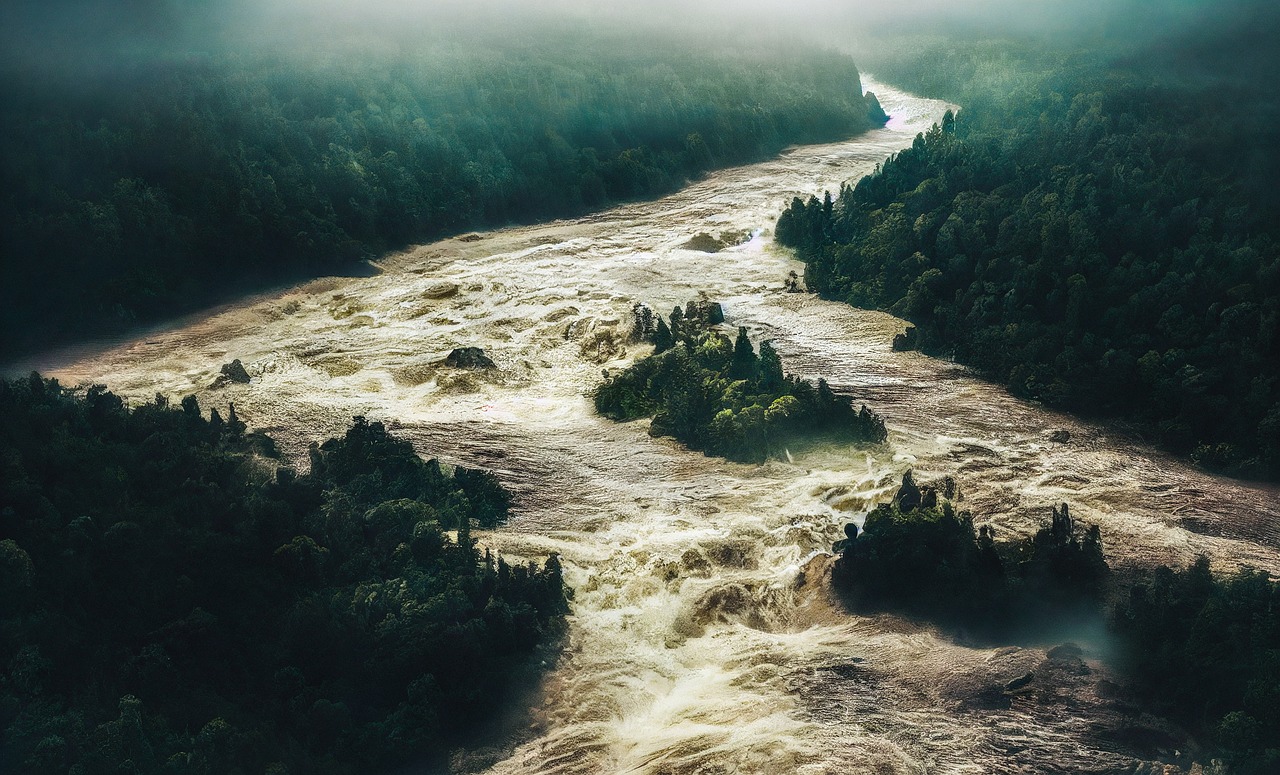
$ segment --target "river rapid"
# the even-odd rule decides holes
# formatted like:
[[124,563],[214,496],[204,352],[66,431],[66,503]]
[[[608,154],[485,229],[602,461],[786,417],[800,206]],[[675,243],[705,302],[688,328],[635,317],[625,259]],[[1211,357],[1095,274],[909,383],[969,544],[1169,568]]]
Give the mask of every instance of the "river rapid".
[[[823,583],[828,550],[843,524],[889,496],[908,467],[921,481],[952,474],[975,518],[1006,535],[1034,531],[1054,502],[1069,502],[1076,519],[1099,524],[1111,564],[1182,562],[1206,552],[1223,571],[1242,563],[1280,571],[1278,490],[1211,476],[1100,428],[1016,399],[951,363],[889,348],[903,321],[784,289],[785,278],[803,266],[770,242],[772,224],[791,197],[832,190],[863,175],[940,118],[947,105],[869,83],[892,118],[888,126],[841,143],[792,149],[774,161],[718,172],[665,199],[620,207],[585,219],[498,230],[429,244],[384,259],[376,277],[325,279],[255,298],[143,338],[51,354],[30,364],[68,384],[99,381],[132,401],[196,393],[205,410],[234,402],[238,415],[302,461],[308,443],[341,433],[357,413],[385,421],[430,457],[492,469],[518,494],[513,519],[478,538],[507,556],[537,558],[559,551],[575,595],[565,651],[531,702],[533,725],[484,763],[492,773],[934,773],[1131,771],[1152,753],[1133,749],[1128,731],[1151,727],[1115,698],[1101,662],[1107,647],[1095,628],[1068,626],[1048,642],[991,648],[975,646],[892,616],[852,617],[832,601]],[[605,369],[618,370],[647,352],[639,344],[611,357],[599,344],[628,331],[632,302],[645,300],[664,313],[704,292],[724,305],[729,324],[774,341],[788,371],[828,381],[885,416],[891,436],[883,446],[820,445],[759,466],[724,462],[648,436],[645,421],[619,425],[594,415],[589,395]],[[499,369],[465,373],[440,364],[451,348],[481,346]],[[695,233],[752,232],[750,241],[711,255],[682,247]],[[222,363],[241,358],[253,380],[212,389]],[[1010,695],[1003,687],[1031,671],[1029,688]],[[1081,644],[1084,653],[1050,648],[1065,640]],[[1054,430],[1069,431],[1067,444],[1049,440]]]

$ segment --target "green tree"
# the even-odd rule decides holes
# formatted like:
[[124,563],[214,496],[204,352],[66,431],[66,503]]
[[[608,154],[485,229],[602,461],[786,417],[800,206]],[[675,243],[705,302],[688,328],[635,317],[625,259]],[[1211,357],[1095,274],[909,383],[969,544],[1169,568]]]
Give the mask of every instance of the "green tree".
[[784,374],[781,359],[772,344],[772,340],[765,340],[760,344],[759,363],[759,381],[761,388],[767,391],[772,391],[781,387],[784,381]]
[[755,378],[758,371],[758,359],[747,333],[745,326],[740,326],[734,345],[733,354],[729,374],[731,378],[736,379],[751,380]]

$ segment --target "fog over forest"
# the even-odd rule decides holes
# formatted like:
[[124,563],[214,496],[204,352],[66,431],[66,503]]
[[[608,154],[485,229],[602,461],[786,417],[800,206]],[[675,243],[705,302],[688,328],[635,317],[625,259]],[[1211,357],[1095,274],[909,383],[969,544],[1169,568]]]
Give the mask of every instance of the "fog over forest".
[[438,0],[0,0],[0,772],[541,775],[979,771],[1273,775],[1280,769],[1280,103],[1280,6],[1272,0]]
[[397,36],[510,33],[528,22],[617,26],[638,33],[646,29],[662,29],[723,42],[728,38],[758,35],[800,35],[834,45],[875,35],[947,33],[998,35],[1011,33],[1166,38],[1206,27],[1254,23],[1271,5],[1257,0],[969,0],[959,3],[948,0],[796,0],[788,3],[775,0],[689,4],[675,0],[638,0],[600,4],[578,0],[496,0],[480,4],[457,0],[374,0],[356,3],[339,0],[211,0],[123,0],[114,4],[91,0],[13,0],[0,10],[6,49],[43,50],[55,56],[61,45],[198,46],[249,40],[285,40],[297,36],[314,45],[366,33]]

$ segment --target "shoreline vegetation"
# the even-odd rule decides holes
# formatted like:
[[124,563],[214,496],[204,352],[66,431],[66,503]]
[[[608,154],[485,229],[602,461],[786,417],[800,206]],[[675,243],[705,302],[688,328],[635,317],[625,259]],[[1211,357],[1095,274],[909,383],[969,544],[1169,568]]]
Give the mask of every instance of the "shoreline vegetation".
[[131,408],[100,385],[74,391],[34,374],[0,384],[0,666],[0,759],[25,772],[300,772],[353,773],[441,765],[451,751],[511,712],[556,652],[568,605],[558,557],[517,565],[478,547],[471,526],[492,527],[506,518],[511,498],[491,473],[421,459],[409,443],[380,424],[358,416],[343,437],[311,445],[309,472],[301,474],[278,457],[270,437],[248,431],[231,406],[225,418],[215,407],[206,414],[192,396],[173,407],[164,397]]
[[881,443],[888,437],[883,419],[864,405],[856,410],[850,397],[835,394],[823,378],[815,383],[784,373],[781,359],[769,340],[761,341],[758,354],[744,327],[739,326],[734,340],[714,328],[725,321],[721,305],[702,298],[674,308],[666,319],[641,302],[633,306],[632,340],[652,343],[654,352],[617,374],[609,375],[593,396],[597,413],[619,422],[651,417],[650,436],[671,436],[689,448],[741,462],[760,462],[787,454],[787,445],[807,438],[825,437],[861,443]]
[[[1185,61],[1159,47],[1144,58],[1130,49],[1085,51],[1007,41],[982,41],[890,54],[876,66],[879,75],[920,93],[945,97],[964,106],[866,177],[825,198],[794,199],[777,221],[776,238],[806,264],[805,283],[825,297],[896,314],[912,323],[911,335],[896,344],[963,362],[1017,395],[1090,417],[1132,420],[1154,442],[1211,470],[1274,481],[1280,477],[1280,223],[1276,219],[1275,159],[1260,159],[1255,149],[1276,146],[1275,96],[1248,76],[1209,83],[1182,75],[1225,55],[1212,47],[1188,48]],[[1229,51],[1232,38],[1224,32],[1220,42]]]
[[833,545],[832,585],[846,606],[856,612],[893,611],[937,623],[945,630],[998,645],[1054,631],[1065,621],[1102,623],[1114,655],[1108,659],[1143,706],[1178,722],[1237,774],[1266,775],[1280,769],[1280,587],[1264,572],[1245,568],[1229,576],[1216,575],[1203,555],[1187,568],[1127,569],[1113,572],[1104,559],[1099,528],[1076,524],[1066,504],[1051,507],[1049,521],[1030,538],[997,540],[994,530],[958,507],[955,481],[918,484],[909,470],[890,503],[878,505],[868,514],[861,529],[849,522],[845,538]]
[[839,140],[884,123],[876,100],[861,93],[859,72],[847,55],[815,50],[798,61],[790,48],[775,42],[744,51],[670,34],[641,39],[602,30],[543,30],[536,39],[493,31],[471,47],[443,40],[332,41],[320,52],[299,41],[281,45],[234,41],[171,44],[123,45],[117,51],[70,45],[55,64],[16,49],[0,62],[0,250],[6,282],[0,285],[0,359],[9,360],[52,346],[137,328],[285,282],[359,270],[360,262],[410,245],[480,228],[576,216],[627,201],[664,195],[709,171],[772,157],[787,146]]

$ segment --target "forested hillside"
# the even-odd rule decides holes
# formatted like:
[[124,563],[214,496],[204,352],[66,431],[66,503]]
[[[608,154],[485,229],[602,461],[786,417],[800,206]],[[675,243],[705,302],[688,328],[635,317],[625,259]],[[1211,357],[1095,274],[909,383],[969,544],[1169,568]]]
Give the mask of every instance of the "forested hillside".
[[996,643],[1059,636],[1064,622],[1106,624],[1112,666],[1144,708],[1175,719],[1194,735],[1193,749],[1204,745],[1206,757],[1223,759],[1239,775],[1271,775],[1280,763],[1280,668],[1275,659],[1280,642],[1280,587],[1264,572],[1246,568],[1229,575],[1213,574],[1208,558],[1201,556],[1190,567],[1111,570],[1104,558],[1099,527],[1075,523],[1067,504],[1046,508],[1048,520],[1031,538],[998,538],[991,524],[975,525],[974,516],[949,499],[958,492],[954,479],[917,484],[909,470],[891,502],[877,505],[866,517],[861,530],[852,522],[845,527],[847,538],[837,543],[832,581],[849,606],[860,612],[894,610],[934,621],[955,632]]
[[810,288],[855,305],[889,310],[915,323],[915,346],[968,363],[1018,394],[1089,415],[1133,418],[1140,432],[1204,464],[1249,476],[1280,477],[1280,226],[1274,182],[1277,100],[1259,82],[1253,56],[1230,58],[1241,29],[1206,30],[1172,54],[1173,43],[1145,51],[1119,45],[1098,52],[985,42],[885,60],[881,69],[911,87],[956,100],[965,107],[831,202],[795,200],[777,223],[777,239],[798,249]]
[[348,40],[331,28],[278,43],[207,42],[83,49],[69,43],[51,53],[16,49],[0,60],[0,246],[5,280],[0,291],[0,356],[163,318],[265,283],[356,269],[355,262],[407,244],[483,226],[576,215],[614,202],[668,192],[708,169],[762,158],[792,144],[838,139],[873,126],[855,66],[845,56],[812,51],[799,58],[781,45],[732,50],[711,40],[547,27],[531,31],[443,32]]
[[529,681],[531,655],[554,638],[567,608],[559,561],[514,566],[479,550],[470,535],[471,524],[491,526],[507,515],[509,497],[491,473],[461,468],[448,472],[376,423],[358,417],[343,437],[312,447],[309,473],[299,475],[275,459],[270,438],[248,432],[234,412],[205,414],[192,396],[175,408],[162,398],[131,408],[101,386],[74,391],[36,376],[0,383],[0,663],[0,770],[36,773],[370,772],[432,763],[491,722]]

